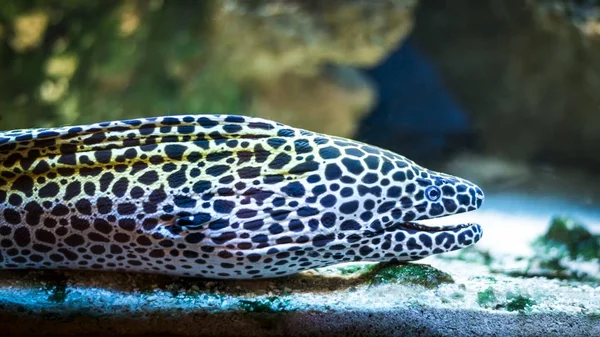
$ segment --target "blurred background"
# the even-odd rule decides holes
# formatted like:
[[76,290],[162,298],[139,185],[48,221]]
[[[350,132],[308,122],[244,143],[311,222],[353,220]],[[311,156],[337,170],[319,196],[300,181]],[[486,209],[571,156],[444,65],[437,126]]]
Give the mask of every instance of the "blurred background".
[[560,194],[587,207],[598,207],[600,160],[600,9],[599,1],[569,0],[455,0],[451,1],[379,0],[205,0],[201,1],[135,0],[2,0],[0,7],[0,130],[55,126],[168,114],[227,113],[259,116],[319,132],[353,138],[396,151],[431,168],[465,176],[484,186],[487,191],[521,191],[543,198]]

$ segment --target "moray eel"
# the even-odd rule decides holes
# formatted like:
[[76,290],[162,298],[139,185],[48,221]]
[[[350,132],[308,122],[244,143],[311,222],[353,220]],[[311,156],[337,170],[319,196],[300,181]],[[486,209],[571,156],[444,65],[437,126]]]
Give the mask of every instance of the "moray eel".
[[189,115],[126,120],[67,127],[14,130],[0,133],[0,269],[81,269],[144,272],[221,279],[240,279],[277,277],[343,262],[362,261],[409,261],[470,246],[482,238],[479,224],[461,224],[449,226],[427,226],[416,221],[471,211],[480,207],[484,198],[482,190],[467,180],[426,169],[400,155],[356,141],[310,132],[260,118],[230,115]]

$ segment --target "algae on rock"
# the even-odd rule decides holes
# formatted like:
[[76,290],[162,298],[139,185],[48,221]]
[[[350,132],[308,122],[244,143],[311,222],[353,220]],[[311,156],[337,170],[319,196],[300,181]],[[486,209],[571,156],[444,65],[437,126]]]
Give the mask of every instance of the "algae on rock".
[[94,2],[74,0],[56,2],[5,0],[0,9],[0,38],[9,41],[0,45],[0,130],[34,127],[44,127],[171,114],[204,113],[243,114],[263,116],[293,124],[298,127],[344,136],[351,136],[357,124],[374,100],[374,88],[362,73],[351,67],[374,65],[398,45],[411,28],[414,0],[389,0],[373,2],[336,0],[321,2],[259,0],[160,1],[127,0]]

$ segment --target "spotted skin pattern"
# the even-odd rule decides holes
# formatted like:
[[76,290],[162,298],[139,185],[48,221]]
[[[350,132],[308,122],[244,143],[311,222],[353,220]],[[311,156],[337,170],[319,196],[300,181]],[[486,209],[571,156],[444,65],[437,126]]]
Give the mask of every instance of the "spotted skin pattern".
[[476,210],[483,202],[483,192],[470,181],[426,169],[395,153],[354,141],[301,130],[260,118],[229,115],[188,115],[116,121],[79,126],[0,132],[0,269],[83,269],[146,272],[223,279],[239,279],[277,277],[343,262],[360,261],[406,261],[463,248],[478,242],[482,233],[479,224],[469,224],[439,227],[420,225],[414,221]]

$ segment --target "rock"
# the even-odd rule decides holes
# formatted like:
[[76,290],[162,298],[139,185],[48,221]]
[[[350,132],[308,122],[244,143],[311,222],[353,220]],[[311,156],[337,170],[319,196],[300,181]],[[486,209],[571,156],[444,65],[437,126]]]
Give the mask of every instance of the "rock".
[[[222,0],[216,11],[213,30],[214,49],[210,51],[211,59],[230,76],[250,87],[251,107],[252,114],[295,126],[319,132],[348,137],[353,136],[359,122],[375,101],[375,89],[364,75],[349,66],[369,67],[376,64],[401,42],[412,26],[411,14],[414,1],[407,0],[369,2],[361,1],[330,1],[324,2],[286,1],[256,1]],[[241,39],[240,32],[252,32]]]
[[291,74],[283,75],[273,81],[264,83],[259,87],[254,89],[251,108],[253,114],[298,127],[333,135],[349,137],[354,135],[359,122],[375,101],[374,88],[370,81],[358,71],[350,67],[332,66],[323,69],[320,73],[314,76],[305,77]]
[[378,88],[378,99],[372,113],[362,121],[356,139],[394,151],[420,163],[429,160],[440,160],[456,154],[452,150],[463,149],[470,139],[471,127],[464,111],[448,93],[431,61],[408,39],[383,62],[368,72]]
[[[6,0],[10,6],[0,7],[0,17],[6,18],[12,30],[8,31],[9,46],[1,45],[3,76],[0,80],[0,110],[3,114],[0,129],[10,129],[84,123],[146,116],[193,113],[251,114],[270,118],[313,130],[351,137],[358,122],[374,101],[374,89],[367,78],[352,67],[373,66],[400,43],[412,26],[412,10],[416,0],[352,1],[247,0],[212,0],[194,2],[140,1],[89,2],[74,0],[50,8],[27,5],[18,0]],[[0,37],[7,34],[0,28]]]
[[14,35],[10,42],[11,47],[16,51],[20,53],[25,52],[39,46],[43,38],[48,25],[49,18],[47,14],[42,12],[32,12],[30,13],[25,13],[16,17],[13,23],[13,27]]
[[[567,257],[571,259],[577,259],[588,260],[600,258],[600,236],[592,234],[585,225],[567,217],[556,216],[552,220],[549,229],[538,241],[543,249],[541,256],[553,257],[551,255],[558,255],[559,258]],[[549,253],[551,250],[555,254]]]
[[478,2],[467,1],[445,2],[441,1],[421,2],[416,14],[415,43],[434,60],[447,85],[472,117],[480,139],[477,144],[484,153],[528,161],[539,160],[561,165],[600,167],[600,116],[597,112],[600,103],[600,42],[596,33],[597,21],[591,13],[597,13],[597,8],[585,7],[588,2],[574,1],[520,1],[502,2],[489,0]]
[[387,0],[383,1],[343,0],[320,1],[278,0],[260,0],[256,1],[234,0],[222,0],[217,3],[213,24],[212,39],[215,43],[211,51],[215,62],[222,62],[222,67],[231,71],[233,76],[240,78],[263,79],[276,78],[284,74],[292,73],[305,75],[318,73],[324,64],[339,64],[355,66],[373,66],[389,53],[412,28],[412,10],[415,0]]

